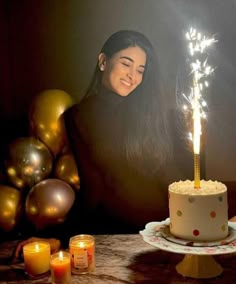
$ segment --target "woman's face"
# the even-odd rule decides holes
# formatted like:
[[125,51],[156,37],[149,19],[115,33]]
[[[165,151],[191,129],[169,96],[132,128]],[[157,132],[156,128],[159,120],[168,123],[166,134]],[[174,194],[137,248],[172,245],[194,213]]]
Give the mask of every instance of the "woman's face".
[[107,58],[103,52],[99,56],[99,63],[100,69],[103,73],[102,78],[102,85],[109,90],[121,96],[128,96],[142,81],[145,68],[146,60],[146,54],[140,47],[137,46],[133,47],[129,47],[118,52],[114,54],[111,58]]

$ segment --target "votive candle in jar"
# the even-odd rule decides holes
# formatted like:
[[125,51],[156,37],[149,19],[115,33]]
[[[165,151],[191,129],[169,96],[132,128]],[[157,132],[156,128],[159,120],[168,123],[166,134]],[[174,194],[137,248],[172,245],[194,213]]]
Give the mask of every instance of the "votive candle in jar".
[[30,242],[23,246],[23,254],[24,260],[25,270],[29,277],[40,277],[40,276],[45,274],[46,273],[50,270],[50,245],[49,243],[40,241],[41,242]]
[[64,251],[60,251],[51,255],[50,265],[51,271],[51,280],[53,284],[67,284],[71,283],[71,264],[70,253]]
[[73,274],[82,274],[86,273],[93,272],[95,268],[95,241],[94,237],[90,235],[83,234],[81,235],[77,235],[70,238],[69,245],[69,249],[71,257],[71,269]]

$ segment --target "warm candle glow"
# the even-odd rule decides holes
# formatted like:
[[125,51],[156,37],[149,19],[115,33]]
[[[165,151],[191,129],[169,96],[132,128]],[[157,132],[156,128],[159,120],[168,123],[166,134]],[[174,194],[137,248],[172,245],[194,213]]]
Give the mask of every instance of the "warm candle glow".
[[95,268],[95,241],[93,236],[89,235],[78,235],[76,236],[75,236],[70,239],[69,248],[71,256],[71,261],[72,273],[76,274],[92,272]]
[[[183,95],[184,97],[190,104],[192,112],[193,124],[193,132],[191,136],[193,143],[194,165],[194,182],[195,188],[200,188],[200,159],[201,137],[202,132],[201,125],[201,120],[207,116],[204,109],[207,105],[205,100],[202,97],[202,93],[205,87],[208,87],[208,81],[206,81],[206,77],[214,71],[207,63],[207,58],[203,56],[206,48],[216,41],[214,38],[209,38],[199,32],[195,29],[191,27],[189,31],[186,34],[186,38],[189,43],[188,45],[189,49],[189,53],[191,57],[190,66],[192,78],[192,84],[191,91],[189,96]],[[184,109],[187,110],[186,104]]]
[[52,255],[51,256],[50,266],[51,268],[51,273],[52,283],[55,284],[67,284],[71,283],[71,266],[70,255],[69,253],[64,251],[61,251]]
[[23,252],[25,268],[26,271],[29,276],[32,277],[42,274],[46,273],[50,268],[50,244],[46,242],[33,242],[26,244],[23,248]]
[[63,252],[61,250],[59,253],[59,260],[62,261],[63,259]]
[[37,242],[35,245],[35,251],[38,252],[39,250],[39,244]]

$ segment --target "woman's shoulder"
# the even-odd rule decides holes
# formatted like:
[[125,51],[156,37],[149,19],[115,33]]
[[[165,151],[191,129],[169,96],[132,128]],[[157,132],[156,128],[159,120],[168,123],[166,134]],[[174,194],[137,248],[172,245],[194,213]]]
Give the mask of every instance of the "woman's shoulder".
[[99,103],[93,98],[88,97],[88,98],[82,100],[78,103],[75,104],[66,110],[64,114],[64,120],[67,131],[73,133],[71,132],[79,133],[82,135],[89,135],[96,131],[98,127],[99,122],[103,112],[103,107],[99,107],[98,105]]
[[101,101],[94,95],[95,96],[90,96],[83,98],[77,103],[73,105],[68,109],[68,113],[71,113],[86,112],[91,109],[95,109],[99,106],[101,105]]
[[64,113],[64,117],[66,121],[78,117],[81,113],[86,112],[86,108],[87,109],[91,106],[88,106],[92,103],[90,103],[90,99],[82,99],[81,101],[77,102],[68,108]]

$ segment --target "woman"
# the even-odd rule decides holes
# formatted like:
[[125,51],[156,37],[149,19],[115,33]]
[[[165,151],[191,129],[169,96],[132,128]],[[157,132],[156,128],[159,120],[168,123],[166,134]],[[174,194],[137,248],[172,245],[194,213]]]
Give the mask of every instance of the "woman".
[[[106,233],[136,233],[145,226],[147,222],[168,218],[168,206],[167,189],[170,182],[176,180],[176,176],[173,172],[172,145],[170,141],[170,132],[167,122],[167,110],[163,93],[157,59],[150,41],[138,31],[123,30],[115,33],[108,38],[101,50],[93,78],[87,92],[81,101],[66,111],[64,116],[69,142],[77,163],[80,179],[80,190],[73,208],[62,230],[58,235],[54,232],[53,238],[64,239],[64,245],[68,247],[68,238],[78,233],[89,233],[93,234]],[[17,247],[16,254],[17,258],[23,244],[33,240],[28,239]],[[51,238],[49,241],[55,246]],[[172,180],[167,176],[171,174]]]
[[135,31],[124,30],[115,33],[106,41],[98,57],[98,61],[92,81],[85,96],[79,104],[75,105],[65,113],[65,122],[70,144],[75,157],[80,175],[81,191],[78,199],[81,219],[78,225],[86,231],[103,233],[132,232],[137,232],[149,221],[162,219],[168,217],[167,188],[168,181],[165,177],[165,165],[172,152],[166,117],[167,113],[162,90],[160,84],[160,77],[157,60],[152,46],[148,39],[140,33]]

